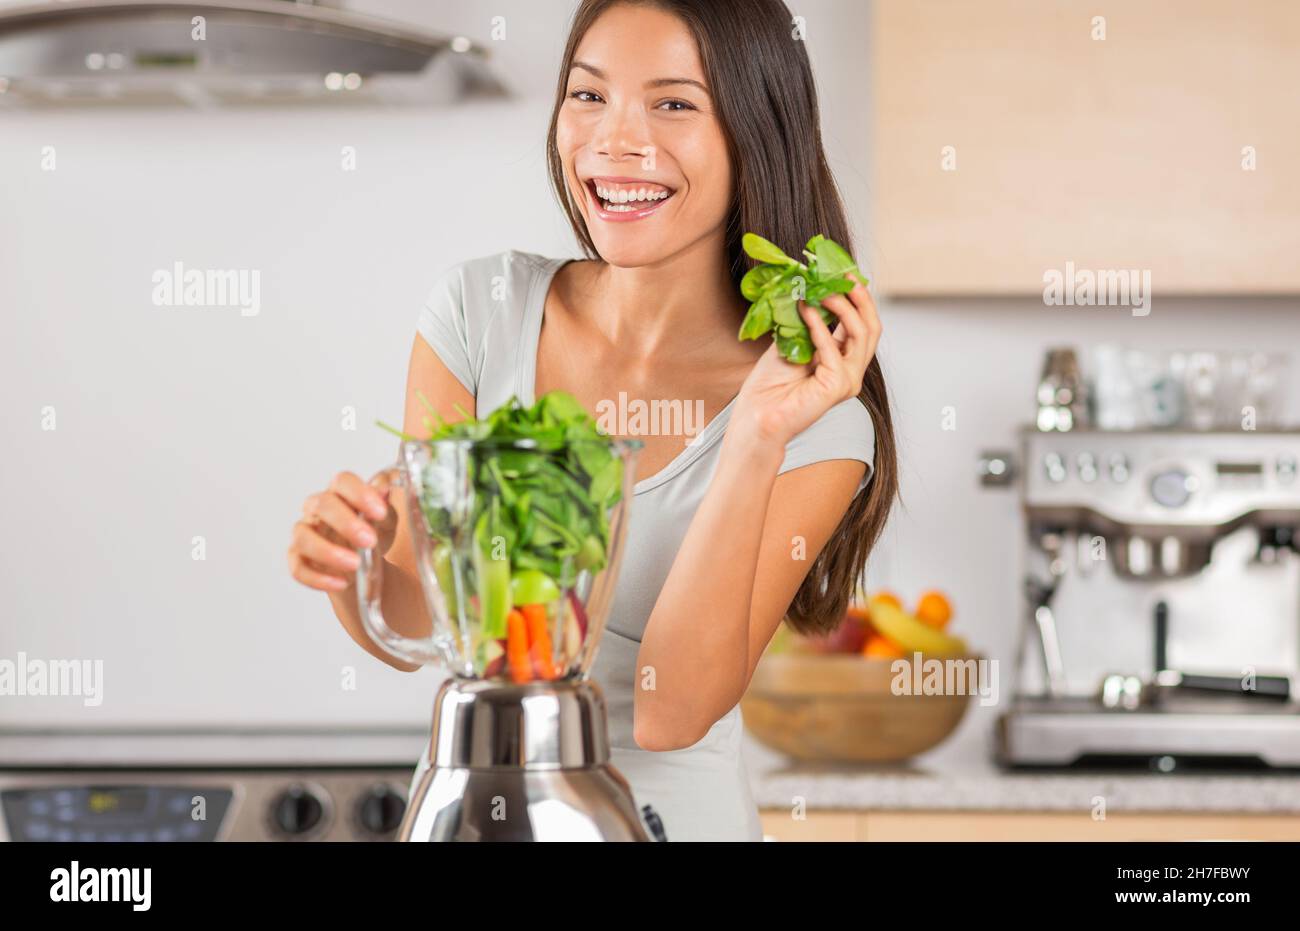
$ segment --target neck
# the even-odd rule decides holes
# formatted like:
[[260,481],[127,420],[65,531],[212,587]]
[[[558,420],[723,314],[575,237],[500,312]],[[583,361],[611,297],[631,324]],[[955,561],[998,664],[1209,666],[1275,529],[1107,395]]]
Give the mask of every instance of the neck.
[[589,306],[595,309],[590,323],[615,344],[636,355],[645,356],[698,348],[702,341],[720,330],[733,331],[738,328],[745,305],[731,278],[721,233],[653,264],[635,267],[620,267],[607,264],[597,265],[592,279]]

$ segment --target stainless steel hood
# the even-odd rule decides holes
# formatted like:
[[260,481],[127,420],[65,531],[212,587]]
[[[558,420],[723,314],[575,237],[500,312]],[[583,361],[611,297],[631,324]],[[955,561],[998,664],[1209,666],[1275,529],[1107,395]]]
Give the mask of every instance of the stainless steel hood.
[[385,103],[446,104],[473,97],[504,95],[504,88],[487,68],[487,52],[466,37],[433,34],[342,10],[283,0],[203,0],[193,3],[150,2],[146,0],[70,0],[61,2],[0,9],[0,107],[140,104]]

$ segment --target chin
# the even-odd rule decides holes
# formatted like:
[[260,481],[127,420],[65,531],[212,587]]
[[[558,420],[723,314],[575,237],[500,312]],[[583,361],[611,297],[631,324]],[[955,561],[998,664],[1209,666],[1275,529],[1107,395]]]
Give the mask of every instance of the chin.
[[623,268],[633,268],[653,265],[667,258],[674,250],[668,243],[648,242],[644,236],[631,235],[627,236],[607,236],[593,237],[593,242],[601,259],[610,265]]

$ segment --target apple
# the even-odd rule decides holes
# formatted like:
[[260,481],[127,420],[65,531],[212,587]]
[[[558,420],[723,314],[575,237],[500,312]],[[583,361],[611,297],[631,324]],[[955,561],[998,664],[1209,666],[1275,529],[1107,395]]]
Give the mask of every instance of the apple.
[[802,641],[812,652],[824,654],[835,654],[839,653],[856,654],[861,652],[867,640],[868,628],[859,615],[849,612],[843,619],[837,628],[828,635],[811,637],[805,636]]

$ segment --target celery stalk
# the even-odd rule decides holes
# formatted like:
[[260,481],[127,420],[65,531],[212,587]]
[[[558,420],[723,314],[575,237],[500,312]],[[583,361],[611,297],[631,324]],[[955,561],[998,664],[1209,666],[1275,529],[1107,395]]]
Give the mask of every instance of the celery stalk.
[[479,547],[475,546],[472,551],[474,560],[482,631],[484,637],[495,639],[507,637],[507,617],[512,605],[510,584],[512,579],[509,559],[493,559]]

